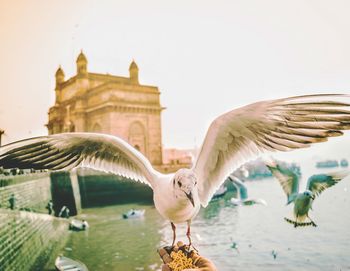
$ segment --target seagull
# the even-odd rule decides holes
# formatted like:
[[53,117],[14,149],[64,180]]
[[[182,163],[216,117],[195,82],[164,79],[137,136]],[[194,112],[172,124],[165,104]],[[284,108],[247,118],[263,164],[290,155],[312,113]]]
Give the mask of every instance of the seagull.
[[272,250],[271,254],[275,260],[277,257],[277,252],[274,250]]
[[[285,217],[286,222],[293,224],[294,227],[303,226],[317,226],[315,222],[310,217],[308,213],[312,206],[314,199],[318,196],[326,189],[334,185],[349,175],[349,171],[341,171],[324,174],[320,174],[312,175],[308,180],[305,191],[299,192],[300,177],[294,171],[282,167],[273,161],[266,161],[267,165],[274,177],[278,180],[287,196],[287,205],[293,202],[294,204],[294,210],[293,210],[295,221]],[[308,218],[310,222],[303,222]]]
[[248,205],[261,204],[266,206],[267,204],[265,200],[263,199],[259,199],[249,198],[248,195],[248,191],[246,185],[238,178],[234,175],[232,174],[228,177],[239,193],[240,195],[240,199],[236,198],[231,198],[230,202],[235,205],[237,206],[240,205]]
[[88,167],[126,177],[131,180],[138,181],[150,186],[153,190],[153,198],[156,209],[171,224],[173,232],[173,245],[176,239],[176,223],[187,223],[187,237],[191,246],[190,228],[191,222],[196,216],[202,206],[206,207],[211,198],[229,174],[247,162],[266,152],[277,151],[286,151],[308,147],[314,143],[327,141],[328,138],[343,135],[342,130],[350,129],[350,96],[345,94],[320,94],[291,97],[273,100],[261,101],[230,111],[219,116],[211,123],[195,161],[190,169],[183,168],[172,174],[163,174],[154,169],[146,157],[122,139],[112,135],[91,133],[66,133],[37,137],[12,143],[0,148],[0,166],[7,168],[23,168],[46,169],[55,171],[62,170],[71,170],[77,167]]

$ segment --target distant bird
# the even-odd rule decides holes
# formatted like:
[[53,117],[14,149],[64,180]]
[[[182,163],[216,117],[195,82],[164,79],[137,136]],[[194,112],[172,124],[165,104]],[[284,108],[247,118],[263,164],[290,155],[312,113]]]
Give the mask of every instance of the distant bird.
[[[70,170],[77,167],[87,167],[112,173],[145,183],[153,189],[155,206],[161,215],[170,221],[173,231],[173,245],[176,238],[176,228],[174,223],[182,223],[187,222],[187,236],[191,245],[190,226],[192,220],[198,213],[201,205],[206,207],[212,196],[229,174],[246,162],[267,151],[288,151],[294,149],[309,147],[312,143],[323,142],[328,138],[343,135],[342,130],[350,129],[349,95],[333,94],[321,94],[319,95],[310,95],[257,102],[226,113],[218,117],[211,123],[197,158],[191,169],[180,169],[174,174],[163,174],[155,170],[145,156],[127,143],[118,137],[104,134],[84,133],[68,133],[39,137],[16,142],[0,148],[0,166],[7,168],[26,168],[60,170]],[[192,125],[195,130],[197,125]]]
[[[267,166],[271,171],[274,177],[278,180],[287,196],[287,205],[293,202],[294,204],[294,214],[295,220],[285,218],[286,221],[294,225],[294,227],[303,226],[317,226],[315,222],[310,218],[308,213],[311,208],[312,210],[312,204],[316,196],[320,195],[324,190],[334,185],[349,175],[349,171],[332,172],[334,173],[312,175],[309,179],[304,192],[299,192],[299,186],[300,180],[298,175],[290,169],[282,167],[273,161],[267,161]],[[310,222],[303,222],[308,218]]]
[[235,242],[231,240],[232,244],[231,243],[231,248],[236,250],[238,254],[240,253],[238,247],[238,243]]
[[264,199],[260,199],[248,198],[248,190],[245,184],[238,178],[234,175],[232,173],[229,177],[232,183],[235,187],[240,196],[240,198],[231,198],[231,203],[238,206],[239,205],[251,205],[258,204],[267,205],[266,201]]
[[274,249],[271,253],[271,254],[275,260],[277,257],[277,253]]

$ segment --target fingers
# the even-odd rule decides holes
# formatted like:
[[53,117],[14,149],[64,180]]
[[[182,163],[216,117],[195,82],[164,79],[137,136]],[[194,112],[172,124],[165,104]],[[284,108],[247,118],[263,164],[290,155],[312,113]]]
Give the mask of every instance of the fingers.
[[[187,251],[191,249],[179,240],[176,245],[172,247],[168,247],[160,248],[158,251],[159,254],[164,263],[162,267],[162,271],[171,271],[171,269],[167,264],[173,261],[173,260],[170,255],[171,251],[178,252],[180,248],[181,249],[186,249]],[[200,269],[186,269],[182,271],[217,271],[217,270],[213,263],[209,260],[199,255],[196,251],[192,250],[190,255],[187,257],[192,258],[192,260],[194,265]]]
[[181,241],[178,241],[177,243],[177,247],[181,247],[185,244]]
[[168,253],[164,248],[160,248],[158,252],[160,256],[165,264],[169,263],[173,260],[172,259]]
[[204,271],[215,271],[217,270],[214,264],[209,260],[203,257],[197,255],[196,259],[194,261],[195,266],[199,267],[199,270]]
[[164,264],[163,266],[162,264],[162,271],[171,271],[170,267],[168,265]]

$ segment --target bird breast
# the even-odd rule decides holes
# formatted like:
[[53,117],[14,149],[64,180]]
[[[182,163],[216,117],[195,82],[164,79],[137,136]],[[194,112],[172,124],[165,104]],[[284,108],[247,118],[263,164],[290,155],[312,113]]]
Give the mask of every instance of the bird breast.
[[169,220],[174,223],[182,223],[192,219],[196,216],[200,208],[200,203],[197,195],[194,196],[195,208],[191,203],[186,197],[176,197],[172,191],[167,193],[158,193],[155,191],[154,195],[154,199],[155,207],[164,218]]
[[299,194],[295,200],[294,210],[295,214],[299,215],[303,215],[307,214],[310,208],[312,203],[312,199],[307,196],[303,194]]

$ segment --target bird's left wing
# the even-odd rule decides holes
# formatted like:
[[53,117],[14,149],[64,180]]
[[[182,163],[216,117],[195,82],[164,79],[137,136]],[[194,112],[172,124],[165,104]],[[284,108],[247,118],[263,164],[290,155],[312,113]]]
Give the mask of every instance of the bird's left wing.
[[334,172],[326,174],[322,174],[312,175],[308,180],[307,187],[306,189],[312,191],[313,195],[318,196],[326,189],[336,184],[347,176],[349,175],[349,171],[337,171],[339,172]]
[[198,178],[199,194],[202,206],[206,206],[214,193],[228,175],[245,162],[254,158],[264,151],[287,151],[295,149],[308,147],[313,143],[327,141],[328,137],[343,135],[341,130],[350,129],[349,95],[331,95],[321,94],[258,102],[229,112],[220,116],[213,121],[208,131],[193,169]]
[[274,177],[278,180],[283,190],[287,196],[287,205],[291,203],[295,198],[299,191],[299,182],[300,184],[299,176],[294,172],[290,169],[286,168],[283,168],[278,164],[274,160],[270,161],[265,160],[266,165],[269,169]]
[[9,168],[27,168],[57,170],[69,170],[79,166],[91,168],[112,173],[145,183],[152,187],[154,179],[158,173],[144,156],[126,142],[119,138],[111,135],[90,133],[64,133],[24,140],[0,147],[0,167]]

